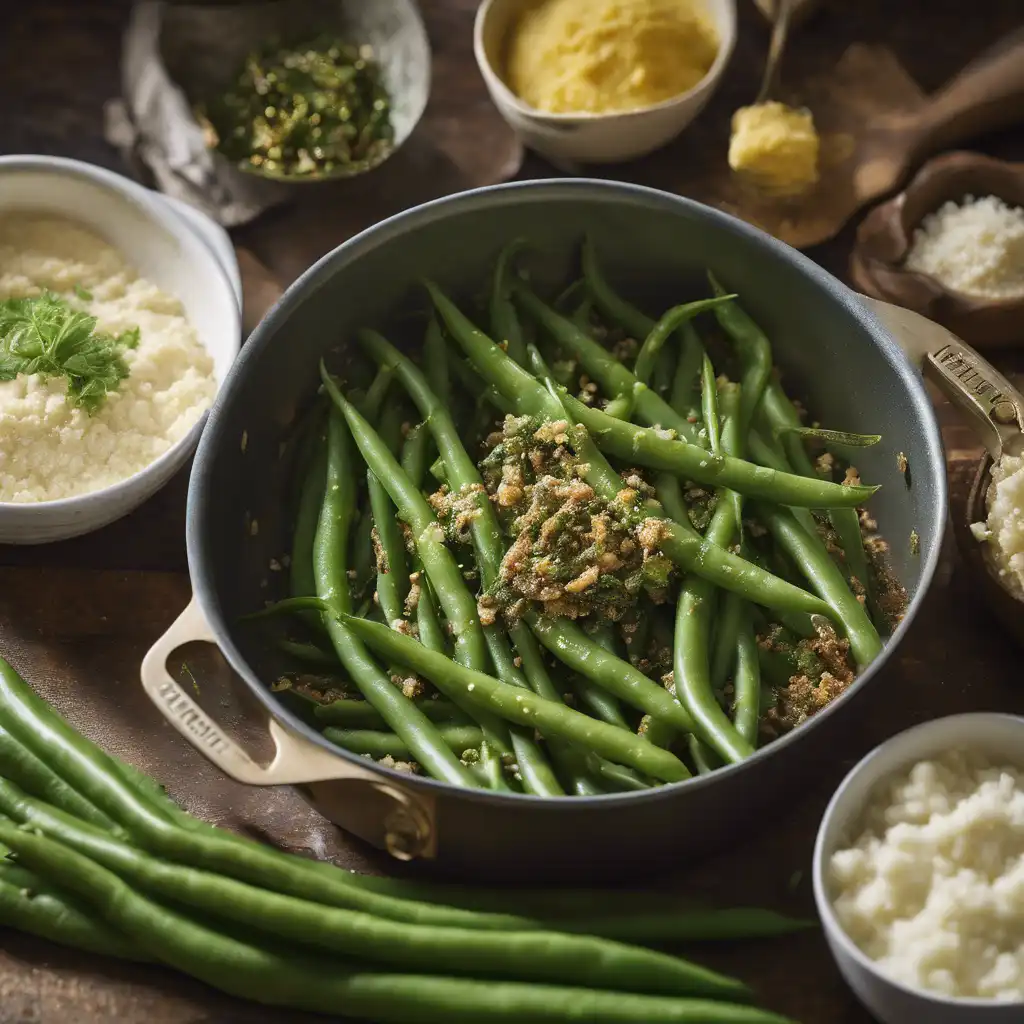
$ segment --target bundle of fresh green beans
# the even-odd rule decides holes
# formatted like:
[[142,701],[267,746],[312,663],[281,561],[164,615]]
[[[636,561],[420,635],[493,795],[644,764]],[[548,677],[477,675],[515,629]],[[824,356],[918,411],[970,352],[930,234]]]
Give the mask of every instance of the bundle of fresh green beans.
[[[314,698],[309,714],[337,745],[389,764],[401,762],[447,783],[550,797],[646,789],[741,760],[833,699],[881,651],[882,604],[898,605],[898,585],[878,600],[881,542],[863,533],[859,509],[874,491],[851,468],[837,481],[844,452],[880,438],[805,426],[774,371],[769,340],[729,293],[710,277],[713,297],[671,307],[656,321],[618,295],[602,274],[593,246],[583,243],[582,278],[551,303],[540,298],[513,266],[524,245],[517,239],[499,257],[480,329],[433,283],[425,282],[433,306],[419,358],[406,355],[373,329],[358,332],[366,385],[343,384],[321,364],[322,390],[299,439],[290,596],[253,614],[289,615],[281,647],[299,660],[284,684]],[[326,681],[300,684],[299,662],[314,664]]]
[[362,877],[324,863],[289,855],[192,818],[171,801],[154,781],[108,755],[76,732],[0,658],[0,854],[0,925],[99,954],[171,966],[234,995],[272,1005],[373,1021],[466,1024],[587,1021],[614,1024],[785,1024],[783,1017],[755,1008],[743,983],[667,953],[632,944],[777,936],[806,925],[764,910],[685,911],[636,893],[486,891]]

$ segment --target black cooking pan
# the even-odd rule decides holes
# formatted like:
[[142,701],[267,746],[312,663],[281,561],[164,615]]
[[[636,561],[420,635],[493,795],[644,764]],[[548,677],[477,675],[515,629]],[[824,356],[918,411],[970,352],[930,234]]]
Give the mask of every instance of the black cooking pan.
[[[413,209],[364,232],[322,259],[294,284],[249,339],[220,394],[198,449],[188,495],[187,547],[195,600],[146,658],[143,683],[173,723],[229,775],[254,784],[301,783],[315,806],[338,824],[401,857],[428,858],[446,872],[503,878],[605,876],[709,851],[757,821],[770,821],[769,807],[815,773],[815,759],[827,755],[827,738],[860,691],[878,679],[916,614],[937,564],[946,517],[945,470],[938,429],[923,387],[893,338],[848,289],[797,252],[738,220],[685,199],[630,185],[586,180],[515,183],[461,194]],[[428,274],[462,301],[474,299],[500,247],[516,234],[528,237],[537,247],[532,279],[542,288],[570,280],[584,233],[592,235],[613,282],[652,313],[707,291],[705,272],[711,268],[768,332],[790,391],[802,397],[814,414],[836,428],[884,435],[882,443],[857,455],[864,480],[883,485],[871,506],[892,547],[892,566],[912,597],[907,615],[883,654],[840,699],[804,725],[742,763],[690,781],[638,793],[555,800],[460,789],[391,771],[333,747],[279,702],[267,685],[283,670],[259,630],[238,619],[281,592],[267,566],[288,548],[285,494],[289,468],[281,445],[316,391],[319,357],[348,342],[359,325],[378,325],[400,340],[426,299],[416,281]],[[269,713],[278,753],[270,766],[259,765],[230,741],[165,670],[171,650],[194,638],[214,642]],[[896,462],[902,451],[913,466],[909,490]],[[909,538],[915,529],[921,541],[915,554]]]

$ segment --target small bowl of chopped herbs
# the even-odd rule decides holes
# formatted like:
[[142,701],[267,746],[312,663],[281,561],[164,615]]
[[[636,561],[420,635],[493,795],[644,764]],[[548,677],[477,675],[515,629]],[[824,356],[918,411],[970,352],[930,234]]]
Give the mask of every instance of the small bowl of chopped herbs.
[[430,87],[430,50],[425,30],[413,0],[377,0],[372,4],[345,2],[328,5],[307,2],[173,9],[164,20],[162,53],[170,74],[184,89],[208,146],[241,172],[284,183],[316,182],[358,176],[380,165],[409,137],[425,109]]

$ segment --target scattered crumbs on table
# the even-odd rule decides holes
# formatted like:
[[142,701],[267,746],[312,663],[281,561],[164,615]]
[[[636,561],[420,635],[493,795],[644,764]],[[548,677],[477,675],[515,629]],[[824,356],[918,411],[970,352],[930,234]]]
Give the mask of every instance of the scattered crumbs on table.
[[276,558],[271,558],[269,562],[269,567],[270,571],[277,572],[281,570],[282,566],[280,562]]
[[241,440],[240,444],[242,454],[246,452],[248,440],[248,434],[247,430],[243,430],[241,436]]
[[905,475],[907,473],[908,465],[908,460],[906,455],[902,451],[897,454],[896,459],[897,466],[900,473]]
[[796,869],[791,875],[786,886],[790,892],[795,891],[800,885],[804,877],[804,871],[801,869]]

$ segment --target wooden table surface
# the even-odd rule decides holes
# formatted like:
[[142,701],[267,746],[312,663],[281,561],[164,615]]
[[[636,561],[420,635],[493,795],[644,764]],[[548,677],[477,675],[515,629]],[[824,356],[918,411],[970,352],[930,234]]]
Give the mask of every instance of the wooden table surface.
[[[169,784],[197,813],[262,832],[284,846],[309,849],[365,871],[386,869],[380,857],[328,827],[293,793],[257,794],[221,780],[199,756],[171,735],[139,698],[137,672],[142,655],[186,603],[189,592],[183,538],[185,471],[132,516],[87,538],[30,550],[0,546],[0,651],[87,733],[101,736]],[[828,796],[848,767],[874,744],[913,723],[950,713],[984,709],[1024,712],[1018,652],[993,623],[950,543],[927,606],[882,680],[848,710],[845,733],[826,762],[808,765],[808,792],[742,848],[664,880],[709,901],[758,903],[809,913],[812,903],[806,875],[815,829]],[[118,92],[117,52],[128,5],[124,0],[36,2],[17,6],[0,39],[0,153],[39,152],[76,157],[119,170],[126,169],[102,137],[102,104]],[[294,1021],[301,1019],[229,999],[168,971],[103,962],[0,931],[0,1023],[142,1021],[157,1024]],[[1018,0],[902,0],[836,0],[794,37],[787,69],[834,59],[854,40],[886,44],[925,91],[936,88],[976,53],[1024,20]],[[491,115],[469,51],[472,0],[424,0],[436,63],[433,131],[445,136],[446,160],[434,166],[438,176],[403,193],[398,170],[383,187],[382,213],[420,200],[425,190],[450,191],[517,164],[519,154]],[[818,934],[713,953],[707,960],[752,982],[765,1005],[807,1024],[864,1024],[872,1019],[845,989]],[[345,219],[318,225],[285,209],[238,233],[237,239],[266,258],[285,279],[360,225]],[[741,0],[741,41],[727,83],[705,118],[726,118],[733,107],[754,94],[767,33],[748,0]],[[967,432],[948,423],[945,433],[956,516],[978,451]],[[844,278],[852,235],[850,226],[833,241],[810,252],[814,259]],[[1019,129],[976,141],[974,148],[1003,158],[1024,159],[1024,133]],[[481,155],[463,127],[469,118],[493,133],[494,145]],[[668,152],[635,165],[638,177],[657,172],[680,153]],[[554,171],[528,156],[519,177],[548,176]],[[146,742],[161,730],[160,752]]]

